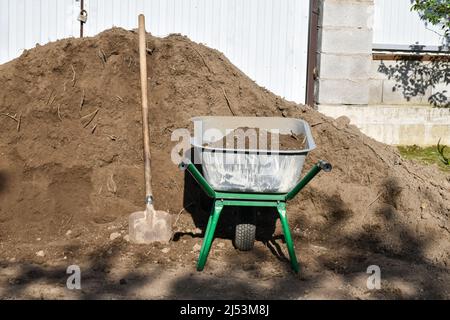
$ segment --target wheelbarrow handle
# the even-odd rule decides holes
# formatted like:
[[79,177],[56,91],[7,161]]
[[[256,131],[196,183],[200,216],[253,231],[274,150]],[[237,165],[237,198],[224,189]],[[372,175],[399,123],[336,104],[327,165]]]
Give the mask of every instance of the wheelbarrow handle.
[[187,170],[199,184],[208,196],[215,199],[216,193],[214,190],[199,171],[196,167],[190,160],[186,159],[185,159],[180,162],[179,167],[182,170]]
[[332,169],[332,165],[328,162],[323,160],[319,160],[319,162],[317,164],[322,170],[326,172],[330,172]]
[[330,172],[332,169],[332,165],[324,160],[319,160],[313,167],[304,177],[286,196],[286,201],[293,199],[318,173],[322,170],[326,172]]

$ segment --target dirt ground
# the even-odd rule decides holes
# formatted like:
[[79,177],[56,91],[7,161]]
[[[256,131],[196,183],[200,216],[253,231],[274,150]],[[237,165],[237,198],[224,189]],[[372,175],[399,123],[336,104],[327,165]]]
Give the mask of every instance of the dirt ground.
[[[333,121],[309,107],[289,102],[260,87],[234,66],[220,53],[179,35],[162,38],[148,36],[148,63],[152,165],[156,207],[174,214],[175,233],[171,244],[135,245],[127,242],[128,214],[143,209],[143,167],[137,34],[116,27],[93,38],[63,40],[29,50],[16,60],[0,66],[0,259],[0,297],[7,299],[36,298],[249,298],[298,299],[329,298],[386,299],[409,298],[450,298],[450,226],[450,176],[431,166],[426,167],[402,158],[394,148],[377,142],[363,134],[343,117]],[[260,210],[257,222],[257,244],[252,252],[239,252],[231,245],[235,221],[232,209],[223,213],[207,266],[201,274],[194,269],[211,203],[189,176],[178,170],[170,157],[172,148],[171,133],[178,128],[191,129],[190,117],[205,115],[229,115],[297,117],[309,121],[318,148],[309,154],[304,171],[319,159],[329,160],[335,169],[330,173],[322,173],[288,205],[288,215],[301,268],[299,275],[291,273],[280,225],[273,210]],[[73,264],[81,266],[82,290],[69,291],[66,287],[66,268]],[[381,290],[367,290],[367,267],[371,265],[381,266]]]

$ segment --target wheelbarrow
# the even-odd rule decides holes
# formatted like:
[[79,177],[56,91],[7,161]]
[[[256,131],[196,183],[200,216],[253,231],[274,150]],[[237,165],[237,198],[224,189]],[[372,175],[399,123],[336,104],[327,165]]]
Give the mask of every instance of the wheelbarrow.
[[[279,215],[290,259],[291,267],[296,272],[300,271],[289,226],[286,211],[286,202],[294,198],[321,170],[328,172],[332,169],[331,164],[322,160],[318,161],[302,179],[301,175],[306,155],[316,147],[308,123],[300,119],[271,117],[223,117],[209,116],[193,118],[194,126],[194,137],[190,139],[194,150],[194,162],[186,158],[179,165],[180,169],[188,171],[207,195],[213,199],[213,205],[208,222],[197,265],[197,270],[202,271],[206,263],[212,244],[216,227],[224,206],[243,207],[275,207]],[[303,150],[242,149],[230,148],[226,146],[220,147],[212,146],[205,142],[216,141],[226,136],[229,132],[242,127],[259,129],[274,133],[301,135],[305,137]],[[237,223],[234,242],[238,249],[248,250],[254,246],[256,226],[243,216],[243,223]],[[243,213],[251,216],[251,209]],[[200,164],[202,173],[194,163]]]

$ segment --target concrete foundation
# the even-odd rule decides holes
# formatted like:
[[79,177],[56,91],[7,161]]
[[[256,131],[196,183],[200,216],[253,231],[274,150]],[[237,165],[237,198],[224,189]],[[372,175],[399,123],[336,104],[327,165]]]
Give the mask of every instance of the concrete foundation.
[[408,106],[410,107],[398,106],[375,105],[363,106],[319,105],[319,111],[329,116],[336,118],[342,116],[346,116],[350,119],[351,123],[356,125],[365,134],[377,140],[388,144],[397,145],[419,145],[423,146],[432,145],[436,145],[440,138],[442,144],[450,145],[450,109],[433,108],[425,106]]

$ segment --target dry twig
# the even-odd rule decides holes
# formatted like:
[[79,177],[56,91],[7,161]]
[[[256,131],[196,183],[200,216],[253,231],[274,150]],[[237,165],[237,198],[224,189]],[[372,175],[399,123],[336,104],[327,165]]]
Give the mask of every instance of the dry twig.
[[[176,226],[181,215],[185,210],[186,209],[194,204],[194,202],[192,202],[182,208],[177,215],[177,217],[172,227],[172,229],[175,229],[175,225]],[[175,232],[173,232],[173,234],[170,240],[171,241],[172,241],[175,234]]]
[[296,140],[299,140],[297,136],[296,136],[292,130],[290,130],[291,136],[293,138]]
[[312,127],[314,127],[322,124],[325,122],[319,122],[315,123],[310,125]]
[[192,46],[190,46],[200,57],[202,60],[204,64],[210,73],[215,74],[209,66],[206,61],[204,57],[197,49]]
[[71,68],[73,73],[72,82],[72,86],[74,86],[76,81],[76,72],[73,65],[71,65]]
[[105,134],[107,137],[113,141],[116,141],[118,138],[117,137],[113,135]]
[[17,128],[16,126],[17,132],[19,132],[21,127],[21,122],[22,116],[20,113],[17,123]]
[[384,192],[380,192],[377,196],[367,207],[368,208],[373,204],[380,198],[383,193]]
[[1,115],[8,117],[17,122],[18,122],[17,115],[15,115],[13,116],[8,113],[1,113]]
[[129,56],[125,58],[125,60],[127,63],[128,68],[132,67],[131,66],[134,62],[134,61],[133,57]]
[[[422,177],[408,169],[408,167],[406,166],[402,166],[408,173],[414,176],[418,179],[424,182],[426,181],[422,178]],[[431,184],[433,184],[433,182],[431,181],[427,181]]]
[[379,159],[385,163],[387,163],[387,162],[373,147],[365,142],[363,137],[362,142],[362,143],[372,151]]
[[107,187],[108,191],[115,194],[117,191],[117,186],[113,178],[113,175],[115,174],[111,174],[111,175],[107,181]]
[[14,116],[8,113],[0,113],[0,115],[6,116],[7,117],[13,120],[17,123],[16,129],[19,133],[21,125],[21,117],[22,117],[20,114],[18,118],[16,113]]
[[222,91],[227,103],[229,109],[233,116],[236,116],[235,112],[234,112],[232,107],[230,101],[227,96],[224,88],[222,88]]
[[106,55],[102,49],[99,49],[98,54],[98,55],[102,61],[103,63],[103,65],[105,65],[107,61]]
[[86,128],[94,119],[98,113],[99,111],[98,107],[95,111],[90,114],[87,115],[82,117],[82,122],[83,120],[83,119],[91,117],[90,118],[86,123],[85,123],[83,127]]
[[56,97],[56,95],[54,95],[50,101],[49,104],[49,106],[52,106],[54,101],[55,101]]
[[62,121],[62,119],[60,111],[60,104],[58,104],[57,109],[57,114],[60,121]]
[[22,117],[21,113],[17,119],[17,114],[13,115],[13,116],[8,113],[0,113],[0,115],[7,117],[17,122],[17,126],[16,127],[17,132],[21,131],[20,130],[20,126],[22,122]]
[[50,101],[51,97],[52,98],[54,91],[53,89],[50,93],[50,96],[49,94],[48,98],[46,102],[46,105],[49,105]]
[[83,89],[81,98],[80,103],[80,111],[81,111],[85,101],[85,90]]

